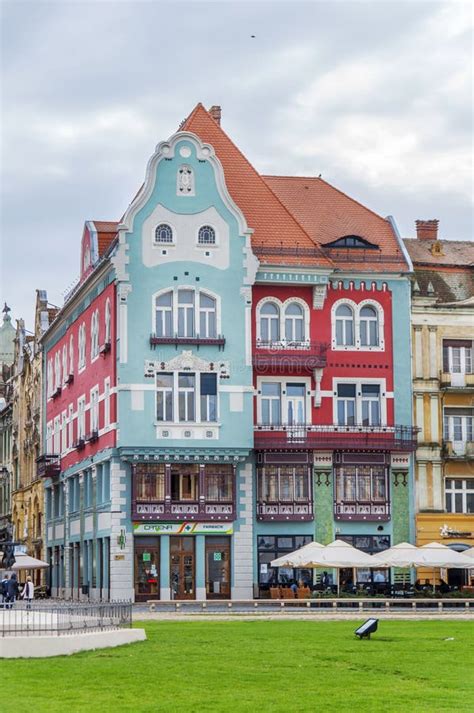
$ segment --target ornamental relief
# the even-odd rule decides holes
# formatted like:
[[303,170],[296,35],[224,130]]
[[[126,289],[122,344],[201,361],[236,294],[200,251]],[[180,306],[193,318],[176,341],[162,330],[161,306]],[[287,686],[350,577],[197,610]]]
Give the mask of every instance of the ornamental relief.
[[223,361],[209,362],[197,356],[190,350],[183,350],[181,354],[167,361],[151,360],[145,360],[145,377],[154,377],[157,372],[168,372],[179,371],[184,372],[217,373],[220,379],[226,379],[230,377],[230,365],[228,361]]

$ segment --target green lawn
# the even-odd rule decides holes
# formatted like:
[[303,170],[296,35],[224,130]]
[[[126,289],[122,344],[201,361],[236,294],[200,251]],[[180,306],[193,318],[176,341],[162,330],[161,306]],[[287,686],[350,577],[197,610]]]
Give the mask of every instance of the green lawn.
[[117,648],[50,659],[4,660],[0,663],[2,711],[25,710],[56,712],[161,711],[193,713],[247,711],[296,713],[300,711],[398,711],[408,713],[473,710],[474,690],[474,623],[467,621],[380,621],[378,633],[370,640],[358,641],[353,634],[356,622],[302,621],[234,621],[146,622],[148,641]]

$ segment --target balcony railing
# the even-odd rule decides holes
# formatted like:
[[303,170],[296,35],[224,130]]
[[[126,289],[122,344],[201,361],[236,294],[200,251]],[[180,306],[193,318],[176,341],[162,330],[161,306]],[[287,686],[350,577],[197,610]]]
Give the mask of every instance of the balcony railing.
[[385,521],[389,520],[391,515],[390,510],[390,501],[385,501],[377,502],[373,501],[367,502],[357,502],[343,501],[334,503],[334,515],[336,520],[353,521]]
[[172,345],[176,347],[176,350],[179,346],[186,345],[203,346],[217,346],[220,350],[224,349],[226,340],[222,334],[212,338],[204,337],[200,337],[199,335],[191,336],[178,336],[177,334],[170,336],[158,336],[153,333],[150,336],[150,345],[154,350],[157,346],[164,345]]
[[54,477],[59,475],[60,471],[60,459],[58,455],[47,454],[43,454],[36,459],[37,469],[37,477]]
[[444,457],[452,459],[474,459],[474,441],[457,441],[443,440],[443,453]]
[[301,425],[294,426],[285,424],[277,425],[256,424],[254,434],[254,447],[259,450],[266,449],[311,449],[320,450],[354,448],[363,450],[370,449],[393,451],[416,451],[417,443],[416,435],[419,429],[415,427],[398,425],[392,426],[375,426]]
[[456,389],[465,390],[470,389],[474,389],[474,373],[460,373],[444,372],[440,372],[440,382],[441,388]]
[[273,502],[257,501],[257,519],[264,521],[306,521],[313,520],[313,505],[312,501],[292,502]]
[[156,501],[150,501],[137,498],[132,502],[132,518],[139,520],[170,521],[233,521],[235,518],[235,506],[233,501],[212,501],[208,500],[182,501],[170,501],[166,500]]
[[305,341],[289,341],[267,342],[260,340],[254,342],[253,365],[259,371],[264,370],[266,371],[276,369],[280,371],[297,367],[300,370],[312,371],[315,368],[326,366],[327,360],[327,352],[329,345],[324,343]]

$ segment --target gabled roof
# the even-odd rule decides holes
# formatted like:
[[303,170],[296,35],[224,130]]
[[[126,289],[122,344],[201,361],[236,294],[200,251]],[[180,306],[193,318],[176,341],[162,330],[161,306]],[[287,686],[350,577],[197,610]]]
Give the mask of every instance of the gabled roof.
[[203,142],[211,144],[223,166],[227,188],[234,201],[245,215],[249,228],[253,228],[252,247],[261,262],[271,264],[293,264],[306,266],[332,268],[332,262],[312,240],[296,218],[273,191],[271,187],[254,168],[200,102],[180,127],[184,131],[189,131],[197,135]]
[[[445,266],[466,267],[474,267],[474,241],[428,240],[422,240],[416,239],[405,239],[404,243],[414,264]],[[432,249],[435,244],[440,248],[440,252]]]
[[114,239],[116,237],[119,223],[111,221],[95,221],[92,221],[97,232],[98,247],[99,259],[104,254]]
[[316,245],[321,246],[347,235],[356,235],[379,247],[379,250],[355,248],[326,248],[327,253],[335,264],[342,269],[363,269],[368,268],[372,271],[398,270],[406,271],[408,267],[390,221],[377,214],[319,177],[278,176],[262,176],[273,191],[292,213],[310,236]]

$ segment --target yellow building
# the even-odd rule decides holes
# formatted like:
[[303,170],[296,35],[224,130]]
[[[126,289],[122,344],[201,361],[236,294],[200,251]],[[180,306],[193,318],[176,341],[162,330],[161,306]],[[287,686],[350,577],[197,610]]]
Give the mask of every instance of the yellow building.
[[[39,340],[54,314],[47,304],[46,293],[37,290],[34,335],[27,335],[23,320],[18,320],[15,341],[15,357],[11,381],[12,391],[12,415],[13,429],[12,466],[12,520],[15,540],[25,546],[27,554],[40,559],[44,559],[43,552],[44,498],[43,483],[37,476],[36,460],[42,452],[41,438],[42,358]],[[36,584],[41,583],[41,574],[39,570],[36,575]]]
[[[438,220],[417,221],[417,238],[404,241],[413,263],[414,277],[412,292],[412,355],[414,408],[415,422],[419,428],[415,478],[416,536],[419,546],[435,540],[460,551],[474,545],[474,439],[473,435],[474,405],[474,242],[438,240]],[[449,584],[460,585],[468,583],[469,573],[462,570],[449,570]],[[417,570],[420,579],[433,576],[430,570]]]

